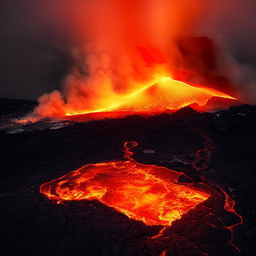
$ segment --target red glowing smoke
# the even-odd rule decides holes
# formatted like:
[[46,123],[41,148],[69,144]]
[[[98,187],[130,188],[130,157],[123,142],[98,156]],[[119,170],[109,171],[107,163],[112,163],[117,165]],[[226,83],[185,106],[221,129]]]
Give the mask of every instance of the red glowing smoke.
[[[192,32],[208,9],[208,5],[201,0],[185,1],[171,1],[167,0],[153,1],[131,1],[117,0],[81,1],[77,0],[72,2],[72,6],[63,2],[57,13],[57,19],[64,21],[70,29],[66,31],[66,37],[70,38],[71,44],[71,52],[75,63],[70,73],[67,77],[62,92],[56,91],[50,94],[45,94],[39,98],[39,105],[34,112],[41,116],[59,116],[103,111],[108,110],[118,110],[114,107],[126,102],[126,97],[150,85],[154,85],[166,77],[186,82],[191,82],[209,87],[230,87],[229,81],[223,77],[217,76],[217,66],[215,57],[217,50],[214,45],[207,39],[195,37]],[[200,104],[197,99],[192,96],[184,102],[184,93],[176,95],[181,99],[177,99],[180,103],[175,109],[194,103]],[[156,110],[144,105],[139,109],[129,107],[129,110]],[[173,106],[172,101],[165,106],[166,110]],[[173,93],[170,85],[169,94]],[[223,90],[229,93],[230,90]]]

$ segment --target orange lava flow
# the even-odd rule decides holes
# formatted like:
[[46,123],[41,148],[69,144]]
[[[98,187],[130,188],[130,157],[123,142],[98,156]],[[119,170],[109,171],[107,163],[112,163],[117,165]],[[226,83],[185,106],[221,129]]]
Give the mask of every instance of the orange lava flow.
[[95,106],[100,106],[102,107],[91,109],[76,109],[71,105],[66,105],[64,109],[64,115],[68,116],[95,113],[115,111],[134,111],[141,112],[143,111],[160,112],[167,110],[177,110],[192,104],[197,104],[200,106],[204,106],[212,97],[216,97],[233,100],[237,100],[236,99],[226,94],[211,88],[208,88],[200,86],[193,86],[183,82],[175,80],[169,77],[161,77],[147,85],[143,86],[139,89],[127,94],[110,95],[99,99],[95,102]]
[[[123,118],[130,115],[153,116],[160,113],[176,111],[184,107],[189,106],[200,112],[208,111],[217,108],[227,107],[238,103],[237,99],[224,93],[211,88],[198,85],[192,85],[163,76],[156,76],[155,80],[139,86],[139,88],[129,93],[116,94],[114,93],[107,93],[102,97],[95,99],[89,99],[84,101],[82,105],[75,105],[68,102],[60,106],[53,98],[48,104],[42,104],[37,107],[33,113],[19,120],[12,120],[17,123],[24,125],[37,122],[45,118],[53,118],[57,120],[68,120],[81,121],[85,122],[94,120]],[[214,105],[208,104],[212,98],[217,98],[220,100]],[[56,112],[51,112],[53,105]]]
[[[58,202],[76,200],[98,200],[104,204],[114,208],[132,219],[142,221],[148,225],[158,225],[169,226],[174,221],[181,218],[187,212],[209,198],[209,194],[190,187],[178,184],[178,178],[181,173],[162,167],[151,165],[141,164],[132,159],[129,149],[126,142],[125,147],[125,153],[124,157],[129,160],[123,161],[119,161],[91,164],[86,165],[63,176],[52,181],[42,184],[40,188],[40,192],[49,198]],[[130,148],[138,145],[133,143]]]
[[30,116],[28,118],[18,119],[12,120],[15,122],[19,124],[23,124],[24,125],[28,123],[35,123],[41,120],[39,119],[41,118]]

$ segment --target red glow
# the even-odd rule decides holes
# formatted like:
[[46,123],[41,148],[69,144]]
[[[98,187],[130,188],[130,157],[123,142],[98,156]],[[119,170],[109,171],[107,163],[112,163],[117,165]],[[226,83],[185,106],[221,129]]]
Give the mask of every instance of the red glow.
[[[214,70],[216,61],[214,47],[206,40],[195,40],[189,35],[192,28],[196,25],[198,20],[206,13],[207,5],[205,1],[199,0],[194,3],[185,0],[173,1],[134,1],[103,0],[99,1],[72,1],[72,8],[67,4],[63,4],[55,10],[63,24],[68,24],[69,30],[65,32],[65,38],[70,40],[70,51],[74,64],[65,80],[63,90],[42,95],[38,100],[39,104],[33,114],[38,117],[64,117],[85,114],[103,113],[100,117],[111,111],[115,117],[116,112],[132,111],[138,113],[147,112],[147,114],[172,110],[174,111],[194,103],[202,111],[208,110],[205,105],[213,97],[228,99],[235,99],[224,93],[208,88],[212,85],[224,89],[225,85],[221,86],[215,85],[215,76],[219,77]],[[199,85],[198,83],[208,84],[207,88]],[[192,81],[196,81],[195,86],[187,83]],[[183,75],[185,69],[189,75]],[[208,76],[212,79],[203,79]]]
[[175,80],[174,80],[169,77],[162,77],[158,82],[151,85],[147,85],[129,94],[120,96],[115,98],[115,97],[108,99],[103,99],[102,106],[103,108],[91,110],[81,109],[82,110],[77,110],[67,107],[64,114],[68,116],[89,113],[112,111],[153,111],[177,110],[183,107],[196,103],[201,106],[204,106],[208,100],[215,96],[228,99],[234,99],[234,98],[225,94],[210,88],[194,87],[185,83]]
[[15,122],[19,124],[23,124],[24,125],[30,123],[35,123],[41,120],[39,119],[41,118],[31,116],[31,117],[21,119],[17,120],[12,120]]
[[[143,115],[144,114],[149,115],[153,115],[160,112],[170,111],[175,111],[189,105],[196,104],[202,109],[200,110],[208,111],[207,107],[205,106],[210,99],[214,97],[218,97],[224,99],[234,100],[236,99],[226,94],[211,88],[208,88],[197,85],[197,86],[187,84],[168,77],[161,76],[148,84],[141,85],[139,89],[134,90],[130,93],[120,94],[106,93],[104,97],[102,96],[94,100],[90,100],[91,104],[84,104],[77,106],[73,104],[67,104],[59,106],[55,103],[59,101],[53,98],[45,104],[40,105],[37,109],[37,112],[42,116],[62,117],[89,114],[88,119],[101,119],[102,117],[109,118],[120,118],[128,115],[132,113]],[[52,112],[53,107],[55,112]]]
[[94,200],[96,199],[105,204],[116,209],[130,218],[142,221],[148,225],[161,225],[168,226],[174,221],[180,218],[191,209],[195,207],[209,198],[209,194],[190,187],[178,184],[178,178],[181,173],[162,167],[151,165],[140,164],[131,158],[132,153],[128,150],[132,147],[136,146],[136,144],[125,143],[125,157],[129,160],[90,164],[86,165],[59,178],[49,182],[45,183],[40,187],[40,191],[49,198],[57,201],[84,200]]

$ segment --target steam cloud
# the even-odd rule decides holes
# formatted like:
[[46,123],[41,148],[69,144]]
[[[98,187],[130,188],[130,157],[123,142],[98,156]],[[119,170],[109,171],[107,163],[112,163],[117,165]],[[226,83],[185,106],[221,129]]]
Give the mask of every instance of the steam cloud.
[[[85,109],[90,110],[104,108],[109,100],[138,88],[145,82],[154,79],[156,68],[165,69],[180,80],[202,82],[207,85],[216,87],[225,91],[231,91],[241,98],[248,100],[247,94],[250,87],[254,90],[253,86],[247,86],[245,90],[238,90],[242,95],[238,95],[236,88],[249,74],[253,77],[251,71],[238,65],[227,51],[222,51],[207,37],[201,37],[204,35],[215,38],[223,46],[223,38],[216,36],[215,29],[202,25],[206,19],[207,15],[218,8],[202,0],[194,0],[190,1],[182,0],[144,0],[136,1],[114,0],[74,0],[71,5],[69,1],[61,1],[55,0],[56,10],[51,4],[51,10],[54,14],[53,22],[64,23],[69,28],[64,35],[70,39],[70,51],[75,63],[70,73],[65,80],[62,92],[57,91],[43,95],[39,99],[39,105],[35,111],[38,115],[47,116],[61,115],[69,110],[74,113]],[[256,100],[253,96],[250,101]]]

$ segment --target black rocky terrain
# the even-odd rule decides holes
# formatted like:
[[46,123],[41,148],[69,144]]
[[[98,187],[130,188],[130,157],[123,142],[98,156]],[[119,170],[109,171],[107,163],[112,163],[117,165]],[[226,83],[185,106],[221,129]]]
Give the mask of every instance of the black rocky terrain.
[[[136,116],[132,116],[117,120],[104,120],[85,123],[71,122],[53,123],[46,119],[36,124],[16,125],[9,119],[24,115],[33,109],[35,102],[8,100],[0,100],[0,141],[1,145],[0,168],[0,256],[43,256],[47,255],[64,256],[156,256],[160,255],[181,256],[198,256],[202,255],[219,256],[239,255],[255,256],[256,216],[255,196],[256,186],[256,107],[244,105],[215,113],[198,113],[187,107],[173,114],[164,114],[147,118]],[[152,239],[162,227],[158,226],[147,226],[141,222],[135,221],[97,201],[84,201],[55,204],[39,193],[40,184],[58,177],[85,164],[122,159],[123,143],[128,140],[135,140],[140,144],[134,150],[137,162],[153,164],[184,172],[181,182],[207,183],[212,194],[211,198],[191,211],[164,231],[162,236]],[[240,221],[237,215],[224,210],[225,197],[221,188],[235,199],[237,212],[244,217],[244,223],[235,227],[232,233],[228,227]]]

